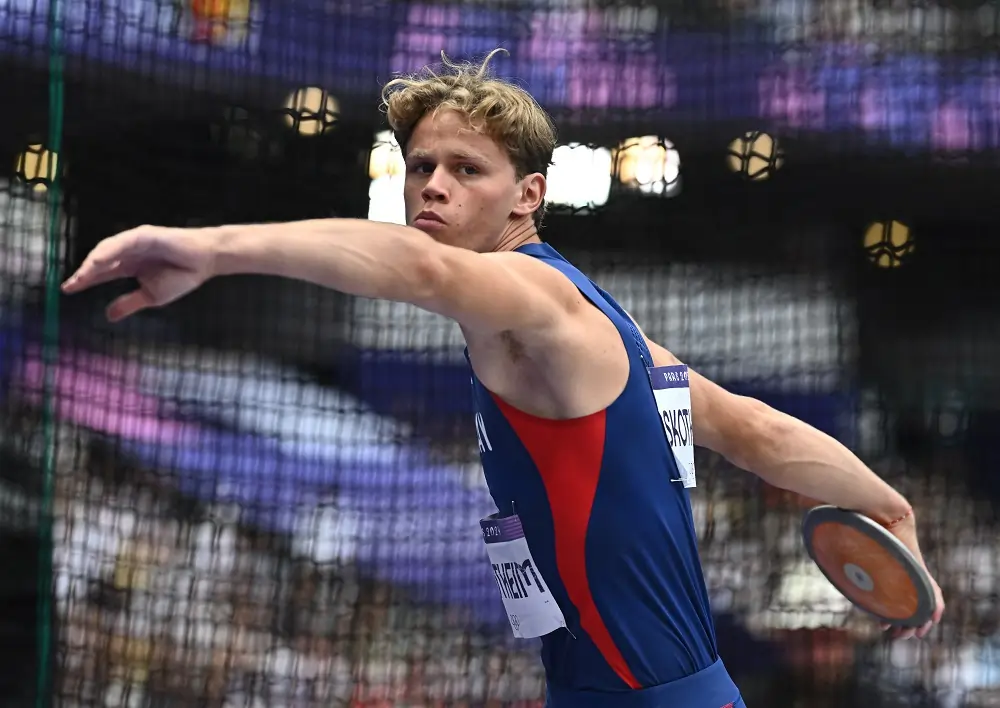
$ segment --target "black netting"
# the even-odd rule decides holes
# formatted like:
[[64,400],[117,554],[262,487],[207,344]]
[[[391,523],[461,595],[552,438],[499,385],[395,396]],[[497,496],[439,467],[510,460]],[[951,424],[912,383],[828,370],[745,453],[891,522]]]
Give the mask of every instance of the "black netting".
[[926,641],[889,644],[833,591],[803,553],[798,531],[804,504],[700,453],[693,505],[724,658],[751,706],[988,706],[1000,699],[997,527],[1000,348],[997,152],[1000,141],[1000,10],[995,3],[788,0],[704,3],[574,0],[461,2],[271,0],[1,0],[0,10],[0,163],[0,410],[1,704],[12,706],[542,706],[544,686],[534,647],[511,640],[475,525],[492,508],[479,469],[461,337],[456,325],[408,306],[350,297],[299,283],[248,277],[216,281],[171,307],[111,327],[102,312],[122,284],[67,299],[51,289],[103,237],[142,223],[189,226],[341,216],[399,219],[398,157],[376,103],[382,81],[440,58],[477,58],[502,45],[495,69],[533,92],[556,119],[562,144],[552,171],[545,237],[620,300],[652,337],[715,381],[798,416],[843,441],[912,499],[921,519],[924,551],[949,600],[945,622]]

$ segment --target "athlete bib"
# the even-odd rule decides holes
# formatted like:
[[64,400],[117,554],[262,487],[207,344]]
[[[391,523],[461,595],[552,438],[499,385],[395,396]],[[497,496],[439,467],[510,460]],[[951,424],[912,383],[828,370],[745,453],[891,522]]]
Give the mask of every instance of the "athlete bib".
[[694,488],[696,484],[690,388],[688,368],[685,364],[676,366],[649,367],[648,371],[656,403],[668,442],[678,464],[680,480],[685,488]]
[[496,513],[480,521],[483,535],[492,568],[515,638],[536,638],[566,626],[564,616],[536,567],[525,539],[521,522],[517,515],[501,518]]

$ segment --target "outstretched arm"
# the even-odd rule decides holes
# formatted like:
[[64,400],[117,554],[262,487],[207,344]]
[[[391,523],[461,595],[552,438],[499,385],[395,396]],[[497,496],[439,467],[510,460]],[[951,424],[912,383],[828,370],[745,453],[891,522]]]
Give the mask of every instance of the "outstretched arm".
[[[695,444],[719,453],[736,466],[754,473],[769,484],[833,505],[859,512],[888,527],[926,567],[919,545],[912,509],[906,499],[872,471],[846,447],[833,438],[807,424],[754,399],[733,394],[689,369]],[[931,621],[919,629],[896,630],[896,637],[923,636],[941,619],[945,606],[938,584],[933,581],[937,608]],[[656,366],[676,365],[681,363],[671,352],[646,338]]]
[[511,252],[485,254],[441,244],[417,229],[367,220],[329,219],[277,225],[223,227],[217,240],[217,272],[221,275],[236,273],[265,273],[308,281],[350,294],[407,302],[453,319],[471,329],[493,331],[536,329],[550,326],[557,316],[583,304],[583,299],[565,278],[535,259]]
[[584,303],[575,288],[556,271],[524,255],[510,252],[484,254],[440,244],[419,230],[391,224],[351,219],[329,219],[276,224],[215,227],[200,229],[178,229],[144,226],[101,241],[63,288],[72,293],[112,279],[137,277],[141,288],[118,299],[109,309],[109,316],[117,321],[142,309],[171,303],[213,276],[235,274],[268,274],[308,281],[353,295],[407,302],[453,319],[475,331],[543,330]]
[[[858,511],[886,525],[908,514],[911,510],[907,500],[873,472],[847,448],[835,439],[811,426],[755,399],[731,393],[691,370],[689,376],[692,401],[695,443],[719,453],[736,466],[751,472],[770,484],[829,504]],[[671,352],[646,338],[656,365],[673,365],[681,363]]]

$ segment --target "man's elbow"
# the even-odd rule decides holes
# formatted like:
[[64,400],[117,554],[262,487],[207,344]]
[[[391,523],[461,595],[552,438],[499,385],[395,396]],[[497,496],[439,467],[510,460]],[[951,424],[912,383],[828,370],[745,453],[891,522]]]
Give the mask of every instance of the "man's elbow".
[[410,272],[401,277],[398,284],[405,288],[405,295],[398,298],[432,311],[440,311],[442,302],[446,301],[453,287],[452,276],[454,269],[450,268],[446,252],[436,247],[418,249],[413,256]]

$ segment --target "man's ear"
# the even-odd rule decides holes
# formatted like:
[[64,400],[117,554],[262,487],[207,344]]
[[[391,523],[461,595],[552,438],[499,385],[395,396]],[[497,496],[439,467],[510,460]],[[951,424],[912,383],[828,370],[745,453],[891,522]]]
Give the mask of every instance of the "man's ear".
[[520,196],[512,212],[515,216],[523,216],[531,214],[540,209],[544,201],[547,188],[546,178],[541,173],[532,173],[519,180]]

